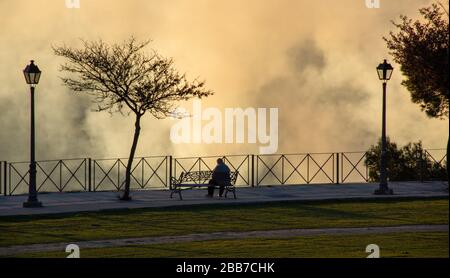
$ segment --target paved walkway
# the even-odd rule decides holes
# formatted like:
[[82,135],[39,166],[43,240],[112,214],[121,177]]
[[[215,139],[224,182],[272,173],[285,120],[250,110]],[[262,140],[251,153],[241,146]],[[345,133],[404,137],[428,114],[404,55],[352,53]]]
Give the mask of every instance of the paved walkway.
[[19,254],[45,252],[60,251],[64,252],[67,245],[72,244],[77,244],[81,249],[96,248],[105,248],[129,246],[143,245],[164,244],[190,242],[198,241],[217,240],[259,238],[286,238],[304,236],[331,235],[352,235],[375,234],[400,233],[409,232],[449,232],[449,225],[405,225],[403,226],[379,227],[347,228],[335,228],[303,229],[275,230],[263,231],[237,232],[222,232],[184,235],[176,236],[149,237],[102,240],[58,243],[24,245],[20,245],[8,247],[0,247],[0,256],[11,256]]
[[372,194],[378,185],[372,184],[313,185],[283,186],[245,187],[237,189],[237,200],[232,199],[204,198],[206,190],[188,190],[183,192],[183,198],[181,202],[175,194],[174,199],[170,199],[168,190],[137,191],[132,193],[133,201],[129,202],[118,201],[118,192],[92,192],[70,193],[58,193],[40,194],[39,199],[45,206],[41,208],[23,208],[22,205],[28,196],[0,196],[0,216],[11,216],[41,214],[53,214],[116,209],[183,206],[188,205],[215,204],[236,204],[270,202],[346,199],[406,198],[448,197],[447,183],[441,182],[397,182],[389,185],[394,189],[395,195],[391,196],[377,196]]

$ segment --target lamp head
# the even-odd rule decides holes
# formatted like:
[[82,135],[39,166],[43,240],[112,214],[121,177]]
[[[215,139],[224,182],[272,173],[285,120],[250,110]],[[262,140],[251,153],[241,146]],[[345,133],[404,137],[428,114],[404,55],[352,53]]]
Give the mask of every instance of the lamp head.
[[378,65],[377,70],[378,75],[379,79],[386,82],[386,81],[390,80],[393,72],[393,68],[389,62],[388,64],[386,59],[384,59],[384,62]]
[[23,71],[25,79],[27,83],[28,84],[33,86],[34,85],[38,85],[41,73],[41,72],[38,67],[34,64],[34,60],[31,60],[30,64],[26,66],[26,67]]

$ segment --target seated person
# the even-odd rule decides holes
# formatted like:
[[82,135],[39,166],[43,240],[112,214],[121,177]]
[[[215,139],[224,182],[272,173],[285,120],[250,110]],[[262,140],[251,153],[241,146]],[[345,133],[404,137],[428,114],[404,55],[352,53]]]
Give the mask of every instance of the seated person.
[[226,185],[230,184],[231,180],[230,175],[230,170],[228,166],[224,163],[223,159],[218,158],[220,159],[217,160],[217,165],[214,169],[212,174],[212,178],[209,182],[208,193],[207,197],[213,197],[215,188],[215,186],[219,186],[219,196],[222,197],[223,193],[224,190]]

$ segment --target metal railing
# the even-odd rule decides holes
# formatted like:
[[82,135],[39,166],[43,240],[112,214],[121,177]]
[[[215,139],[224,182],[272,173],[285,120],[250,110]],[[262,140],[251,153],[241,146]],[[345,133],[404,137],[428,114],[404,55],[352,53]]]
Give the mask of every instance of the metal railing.
[[216,160],[221,157],[229,167],[231,171],[239,171],[238,177],[236,181],[236,186],[248,186],[252,185],[251,166],[251,161],[252,155],[226,155],[224,156],[216,156],[194,157],[173,158],[173,163],[171,163],[173,171],[173,177],[177,177],[183,172],[196,171],[200,171],[204,170],[209,171],[213,170],[216,164]]
[[[340,155],[340,166],[341,164],[340,171],[341,183],[350,182],[369,182],[369,170],[368,166],[364,163],[367,156],[367,152],[346,152],[338,154],[338,158]],[[337,171],[339,172],[339,166]]]
[[[143,190],[150,187],[155,188],[161,188],[168,187],[170,182],[169,175],[169,163],[170,157],[166,156],[154,156],[150,157],[134,158],[131,173],[131,181],[130,188]],[[124,158],[117,159],[97,159],[93,161],[92,171],[93,175],[93,191],[118,190],[122,190],[124,184],[126,164],[128,159]]]
[[433,180],[440,179],[441,177],[446,175],[446,163],[447,155],[445,149],[428,149],[423,151],[423,154],[420,155],[420,173],[421,181],[428,180]]
[[5,161],[0,161],[0,195],[4,194],[6,197],[7,193],[7,170],[6,172],[7,166],[7,162]]
[[349,182],[353,183],[360,182],[368,182],[368,168],[364,163],[367,153],[365,152],[347,152],[343,153],[309,153],[295,154],[273,155],[257,155],[256,169],[257,185],[270,184],[300,184],[323,183],[333,183],[337,184]]
[[293,154],[271,155],[258,155],[256,162],[256,174],[257,180],[256,185],[281,184],[309,184],[314,182],[321,183],[336,183],[335,168],[336,153],[306,153],[304,154]]
[[[192,157],[153,156],[135,158],[131,172],[131,182],[130,187],[135,190],[171,188],[171,178],[180,176],[181,172],[211,170],[215,167],[217,158],[222,158],[232,171],[239,171],[236,186],[288,185],[293,184],[312,184],[323,183],[332,184],[369,182],[369,170],[365,163],[367,152],[341,152],[339,153],[308,153],[261,155],[235,155]],[[81,158],[79,159],[47,160],[37,162],[37,192],[98,191],[114,191],[123,190],[127,158],[101,159]],[[0,161],[0,194],[7,195],[13,195],[24,194],[28,192],[29,162],[14,162]],[[446,175],[446,149],[428,149],[419,153],[417,166],[421,181],[440,179]]]
[[[49,160],[36,162],[37,173],[36,182],[37,192],[48,192],[79,191],[87,191],[89,182],[88,177],[89,172],[86,158],[81,159]],[[27,193],[28,191],[29,162],[9,162],[7,167],[8,181],[8,189],[9,195]]]

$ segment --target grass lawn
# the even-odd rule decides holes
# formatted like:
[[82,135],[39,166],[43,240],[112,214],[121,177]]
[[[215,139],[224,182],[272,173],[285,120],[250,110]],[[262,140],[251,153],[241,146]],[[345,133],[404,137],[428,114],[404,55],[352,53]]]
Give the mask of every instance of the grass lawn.
[[[298,237],[281,239],[270,239],[260,238],[240,240],[220,240],[173,244],[164,244],[95,249],[81,249],[81,258],[215,258],[364,258],[369,255],[365,252],[366,245],[374,243],[380,247],[380,257],[449,258],[448,233],[434,232],[436,233],[401,233],[377,235],[319,236]],[[63,249],[61,252],[56,252],[25,254],[15,257],[62,258],[67,256]]]
[[90,212],[65,215],[14,217],[0,217],[0,246],[57,242],[68,242],[88,240],[136,237],[144,237],[225,231],[245,231],[305,228],[352,227],[383,226],[421,224],[448,224],[448,198],[441,199],[413,200],[344,201],[340,202],[317,202],[307,203],[303,202],[244,205],[216,205],[183,207],[160,209],[142,209],[100,212]]

